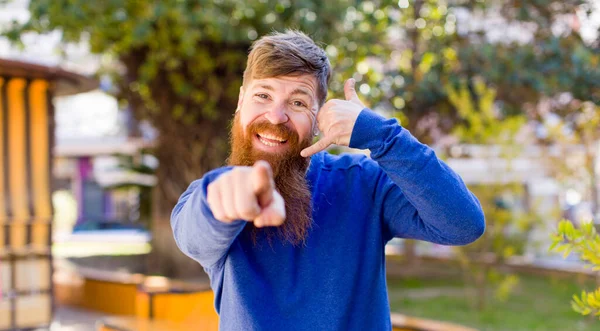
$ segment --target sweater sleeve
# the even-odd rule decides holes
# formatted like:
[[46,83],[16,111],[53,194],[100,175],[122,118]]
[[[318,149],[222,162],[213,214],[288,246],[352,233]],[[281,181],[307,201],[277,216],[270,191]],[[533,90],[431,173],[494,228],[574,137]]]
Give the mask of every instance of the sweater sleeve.
[[230,167],[217,169],[208,173],[202,178],[191,183],[186,191],[182,194],[172,212],[171,217],[171,226],[177,246],[185,254],[198,262],[207,270],[223,263],[230,247],[247,222],[240,220],[229,223],[224,223],[215,219],[207,203],[207,186],[223,173],[231,169]]
[[460,177],[441,160],[437,157],[432,149],[421,143],[397,123],[396,119],[387,119],[365,108],[360,114],[355,124],[350,143],[350,147],[370,150],[372,159],[379,165],[374,195],[374,202],[384,222],[384,235],[387,240],[396,237],[418,239],[446,245],[463,245],[473,242],[481,236],[485,229],[484,215],[479,201],[468,189]]

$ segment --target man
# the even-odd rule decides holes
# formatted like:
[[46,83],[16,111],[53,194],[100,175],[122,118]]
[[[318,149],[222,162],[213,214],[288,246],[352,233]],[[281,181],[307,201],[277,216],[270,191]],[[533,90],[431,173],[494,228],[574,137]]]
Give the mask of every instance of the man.
[[[355,93],[354,80],[350,79],[344,85],[345,100],[331,100],[325,103],[331,68],[325,52],[301,32],[290,31],[266,36],[255,42],[249,55],[231,135],[232,150],[228,167],[215,169],[190,185],[173,210],[171,221],[176,242],[183,252],[200,263],[209,275],[222,330],[391,330],[386,284],[384,246],[393,237],[418,239],[446,245],[465,245],[481,237],[485,227],[483,214],[477,198],[468,191],[460,177],[439,159],[430,148],[420,143],[394,120],[388,120],[366,108]],[[370,150],[371,158],[361,155],[335,156],[322,151],[332,144]],[[323,137],[311,146],[318,129]]]

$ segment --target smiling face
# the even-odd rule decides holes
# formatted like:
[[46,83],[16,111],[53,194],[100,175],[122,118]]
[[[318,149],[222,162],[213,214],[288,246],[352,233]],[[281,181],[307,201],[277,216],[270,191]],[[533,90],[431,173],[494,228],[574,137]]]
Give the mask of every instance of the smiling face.
[[273,170],[275,185],[285,202],[287,216],[284,225],[273,229],[259,229],[249,225],[249,234],[255,243],[258,236],[263,234],[270,242],[276,235],[287,243],[300,244],[305,240],[312,222],[312,210],[311,195],[305,176],[309,159],[302,157],[299,152],[312,143],[312,133],[318,107],[314,77],[307,75],[301,76],[288,76],[251,80],[247,88],[241,88],[238,110],[234,119],[231,135],[231,154],[229,160],[230,165],[252,166],[257,160],[264,160],[270,163]]
[[305,177],[310,158],[301,157],[300,152],[311,144],[316,124],[316,115],[319,108],[326,100],[328,83],[331,76],[331,66],[324,50],[317,45],[311,38],[299,31],[288,30],[284,33],[275,33],[262,37],[253,43],[248,58],[247,66],[243,76],[243,86],[240,90],[238,109],[235,116],[231,133],[231,153],[227,164],[235,166],[251,166],[258,160],[266,160],[272,166],[275,185],[285,202],[286,220],[283,225],[273,229],[267,228],[256,228],[250,223],[243,231],[250,234],[256,243],[257,236],[265,234],[270,241],[276,233],[281,240],[297,245],[305,241],[312,223],[312,203],[311,192]]
[[231,145],[232,151],[229,162],[233,165],[244,165],[249,166],[259,160],[264,160],[270,163],[276,178],[282,165],[286,167],[291,165],[303,172],[309,162],[300,155],[301,150],[311,145],[318,107],[316,92],[316,79],[308,74],[299,76],[286,76],[251,80],[247,83],[247,87],[240,88],[240,97],[238,103],[238,110],[234,119],[231,137]]
[[303,75],[299,76],[285,76],[273,78],[257,79],[251,80],[247,86],[241,89],[238,104],[240,124],[245,136],[251,138],[253,148],[264,153],[287,154],[291,151],[297,149],[298,141],[304,145],[312,140],[318,106],[316,79],[310,75]]

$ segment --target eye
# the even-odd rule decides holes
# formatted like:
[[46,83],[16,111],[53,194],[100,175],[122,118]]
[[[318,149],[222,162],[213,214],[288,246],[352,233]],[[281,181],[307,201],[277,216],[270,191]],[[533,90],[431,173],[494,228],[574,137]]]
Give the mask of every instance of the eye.
[[269,95],[268,95],[264,93],[258,93],[254,95],[257,96],[257,97],[265,100],[269,99]]
[[300,101],[296,100],[297,101],[293,101],[293,105],[296,107],[302,107],[307,108],[307,105],[304,103]]

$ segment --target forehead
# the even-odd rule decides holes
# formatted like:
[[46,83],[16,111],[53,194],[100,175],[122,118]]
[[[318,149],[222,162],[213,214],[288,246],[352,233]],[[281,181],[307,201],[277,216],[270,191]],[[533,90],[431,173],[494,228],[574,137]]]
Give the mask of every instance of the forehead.
[[316,78],[311,75],[302,75],[300,76],[281,76],[272,78],[252,79],[249,89],[251,90],[269,87],[275,92],[290,93],[298,89],[305,90],[312,96],[316,98],[317,92],[317,85]]

